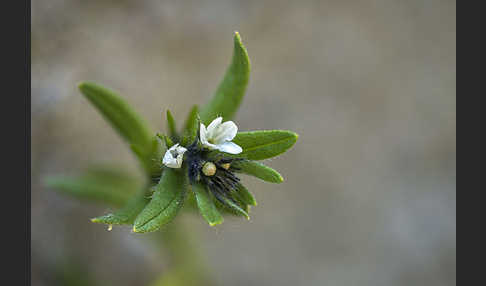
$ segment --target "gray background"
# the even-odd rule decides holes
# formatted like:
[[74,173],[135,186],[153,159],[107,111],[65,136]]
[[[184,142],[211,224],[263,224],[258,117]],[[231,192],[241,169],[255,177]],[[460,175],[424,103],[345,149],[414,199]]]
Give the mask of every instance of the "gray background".
[[159,131],[165,131],[165,121],[161,115],[168,107],[181,122],[193,103],[204,103],[216,88],[231,57],[233,31],[239,31],[248,50],[252,66],[251,77],[246,97],[235,120],[241,130],[264,129],[291,129],[300,135],[299,142],[287,153],[266,163],[283,173],[286,181],[279,185],[265,183],[252,178],[243,178],[260,203],[251,212],[251,222],[230,217],[218,228],[209,228],[200,216],[183,216],[192,230],[218,285],[455,285],[456,269],[456,6],[455,1],[169,1],[90,1],[38,0],[32,5],[32,285],[59,285],[56,276],[64,264],[74,261],[90,276],[106,285],[141,285],[152,281],[167,268],[167,258],[143,236],[131,234],[129,228],[116,228],[109,233],[104,226],[90,223],[89,218],[107,212],[107,207],[81,202],[46,189],[41,183],[43,177],[50,174],[71,173],[93,163],[117,163],[139,173],[135,159],[127,147],[80,94],[75,85],[82,80],[92,80],[117,90]]

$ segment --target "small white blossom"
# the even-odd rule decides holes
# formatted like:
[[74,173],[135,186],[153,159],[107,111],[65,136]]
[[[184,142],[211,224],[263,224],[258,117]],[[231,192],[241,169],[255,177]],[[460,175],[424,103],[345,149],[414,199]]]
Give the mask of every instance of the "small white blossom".
[[187,150],[187,149],[181,146],[178,145],[180,144],[174,144],[165,154],[163,160],[163,164],[171,168],[181,168],[182,163],[183,159],[183,155]]
[[222,123],[222,117],[218,117],[209,124],[207,128],[201,122],[200,129],[200,139],[202,144],[206,147],[213,150],[217,150],[228,153],[233,154],[238,154],[242,152],[242,148],[238,145],[229,141],[233,140],[237,133],[238,128],[234,122],[229,121]]

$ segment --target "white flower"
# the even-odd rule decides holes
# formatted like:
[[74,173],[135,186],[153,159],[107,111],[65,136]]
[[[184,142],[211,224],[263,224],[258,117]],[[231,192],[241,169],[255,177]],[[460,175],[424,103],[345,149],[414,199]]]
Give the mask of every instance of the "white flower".
[[200,129],[200,139],[202,144],[206,147],[213,150],[217,150],[228,153],[233,154],[238,154],[242,152],[242,148],[238,145],[229,141],[233,140],[237,133],[237,127],[235,123],[231,121],[229,121],[222,123],[222,117],[218,117],[209,124],[207,128],[201,122]]
[[178,145],[180,144],[174,144],[165,154],[163,160],[163,164],[171,168],[181,168],[182,163],[183,159],[183,155],[187,150],[187,149],[181,146]]

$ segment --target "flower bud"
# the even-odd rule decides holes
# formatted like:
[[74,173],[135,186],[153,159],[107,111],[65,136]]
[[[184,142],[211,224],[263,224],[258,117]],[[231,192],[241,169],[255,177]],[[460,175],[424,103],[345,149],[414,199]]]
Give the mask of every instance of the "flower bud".
[[203,174],[207,176],[213,176],[216,172],[216,165],[214,163],[210,162],[207,162],[203,165],[202,170]]

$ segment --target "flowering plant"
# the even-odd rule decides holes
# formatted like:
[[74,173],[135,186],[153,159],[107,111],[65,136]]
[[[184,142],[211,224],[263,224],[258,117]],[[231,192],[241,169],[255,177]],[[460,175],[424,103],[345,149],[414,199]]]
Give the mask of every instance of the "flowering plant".
[[116,211],[99,217],[93,218],[93,222],[111,225],[132,224],[134,232],[142,233],[155,231],[172,220],[179,212],[183,206],[197,208],[210,226],[223,223],[223,214],[232,214],[249,218],[249,208],[257,204],[254,197],[242,184],[237,174],[241,173],[251,175],[268,182],[279,183],[283,181],[282,176],[276,171],[258,161],[277,156],[284,152],[294,145],[298,136],[290,131],[278,130],[239,132],[236,124],[231,120],[236,112],[243,98],[249,78],[250,65],[247,52],[241,41],[239,34],[235,32],[234,41],[234,50],[232,62],[212,99],[200,110],[196,105],[192,108],[181,132],[177,131],[175,120],[170,111],[167,111],[168,134],[154,134],[143,119],[120,97],[113,91],[94,83],[84,82],[79,85],[82,94],[89,100],[128,143],[140,162],[145,172],[147,181],[139,184],[125,174],[103,170],[91,170],[78,177],[55,176],[49,179],[50,186],[62,191],[75,195],[103,201],[119,207]]

